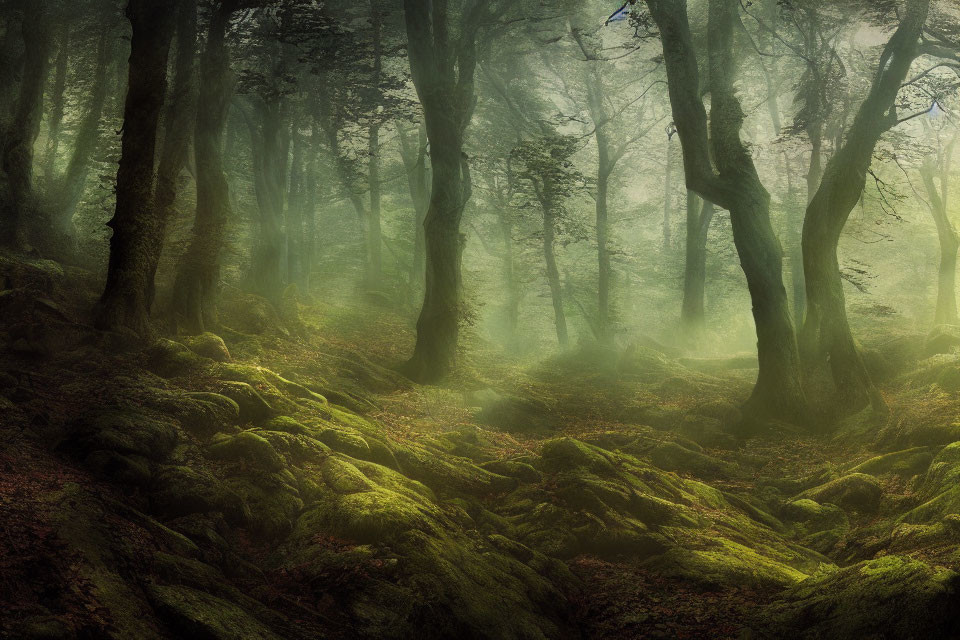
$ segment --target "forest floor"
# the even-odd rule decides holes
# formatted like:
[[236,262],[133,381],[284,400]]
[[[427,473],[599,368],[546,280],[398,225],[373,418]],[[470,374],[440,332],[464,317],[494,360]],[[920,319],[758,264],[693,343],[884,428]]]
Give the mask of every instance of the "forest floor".
[[409,318],[367,302],[297,301],[290,291],[275,308],[253,295],[227,293],[218,334],[161,338],[147,345],[129,336],[96,332],[87,325],[97,285],[88,273],[43,261],[0,257],[0,525],[0,636],[25,639],[148,638],[954,638],[960,633],[960,329],[942,328],[929,335],[875,331],[865,355],[891,409],[887,416],[861,412],[826,430],[771,424],[747,438],[734,427],[756,372],[748,357],[686,358],[649,346],[578,352],[521,364],[469,335],[457,376],[442,387],[416,386],[391,369],[413,345]]

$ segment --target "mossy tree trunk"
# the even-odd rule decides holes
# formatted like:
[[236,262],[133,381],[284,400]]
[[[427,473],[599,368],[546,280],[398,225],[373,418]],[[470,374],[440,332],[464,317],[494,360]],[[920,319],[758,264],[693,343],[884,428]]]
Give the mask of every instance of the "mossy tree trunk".
[[549,186],[545,185],[538,194],[543,212],[542,245],[546,272],[554,313],[555,328],[559,345],[563,350],[569,346],[569,338],[564,306],[563,291],[556,259],[555,250],[556,220],[556,205]]
[[802,243],[807,305],[800,341],[805,366],[812,376],[819,376],[818,371],[829,368],[835,392],[830,407],[839,412],[855,411],[869,404],[876,410],[886,410],[885,402],[872,381],[850,331],[837,252],[840,236],[851,211],[860,198],[875,147],[881,135],[899,122],[895,103],[900,87],[919,52],[919,41],[929,8],[929,0],[910,0],[897,29],[885,45],[869,93],[861,104],[844,142],[827,163],[819,187],[808,205],[803,227]]
[[22,37],[22,46],[10,45],[23,50],[19,55],[4,56],[5,63],[15,67],[10,70],[18,80],[19,93],[12,107],[12,115],[6,123],[0,141],[0,244],[21,250],[27,246],[27,226],[31,218],[36,217],[37,209],[33,185],[34,147],[39,132],[43,109],[43,90],[47,74],[50,42],[47,0],[22,0],[13,4],[18,16],[11,16],[7,26],[9,32],[7,38]]
[[432,185],[430,202],[424,222],[426,257],[425,295],[417,326],[417,337],[413,355],[404,367],[407,374],[419,382],[436,382],[447,376],[454,367],[458,345],[461,298],[461,261],[463,242],[460,225],[464,207],[471,193],[469,166],[463,151],[464,136],[475,107],[474,76],[477,55],[476,40],[482,23],[492,18],[488,0],[479,0],[467,6],[460,16],[459,24],[455,26],[446,0],[435,0],[432,5],[418,0],[404,0],[405,21],[408,38],[408,55],[414,84],[423,109],[431,153]]
[[132,30],[128,85],[124,114],[121,155],[117,177],[115,214],[108,224],[112,231],[106,286],[96,309],[96,326],[110,330],[127,329],[143,337],[150,334],[148,300],[151,278],[151,246],[162,241],[162,230],[154,208],[155,154],[158,124],[166,93],[168,55],[174,27],[174,16],[169,3],[158,0],[131,0],[126,11]]
[[686,217],[685,259],[683,293],[681,309],[681,327],[685,338],[692,347],[700,345],[706,326],[705,305],[706,247],[709,228],[714,215],[714,205],[708,200],[704,200],[691,191],[687,191]]
[[186,163],[192,134],[190,124],[194,121],[196,104],[195,55],[197,36],[197,9],[196,0],[181,0],[178,8],[176,34],[176,60],[174,70],[173,87],[164,117],[164,134],[157,175],[154,206],[159,232],[149,248],[149,270],[148,309],[152,307],[155,296],[155,277],[163,246],[167,224],[174,211],[174,205],[178,192],[178,181]]
[[416,305],[421,302],[425,272],[424,229],[423,225],[430,199],[430,192],[428,182],[427,153],[427,138],[425,125],[421,123],[418,129],[416,150],[409,135],[402,126],[398,126],[398,138],[400,143],[401,155],[406,171],[409,191],[414,208],[413,225],[413,252],[409,277],[411,299]]
[[230,68],[225,38],[230,16],[237,6],[235,0],[221,0],[211,15],[205,47],[200,59],[196,125],[194,135],[194,153],[197,196],[195,219],[190,242],[178,265],[174,288],[173,309],[175,320],[187,332],[200,333],[217,325],[217,305],[220,256],[230,212],[229,188],[223,168],[223,154],[224,131],[235,84],[234,75]]
[[800,379],[799,355],[782,276],[782,250],[769,218],[769,195],[760,181],[749,151],[739,138],[744,115],[734,90],[735,64],[733,50],[734,26],[738,19],[738,4],[713,0],[709,5],[708,55],[711,108],[709,127],[700,90],[699,72],[685,4],[682,0],[646,0],[661,34],[672,111],[682,148],[687,188],[730,212],[735,243],[753,303],[753,313],[757,331],[759,370],[755,387],[745,407],[745,417],[749,419],[772,417],[802,423],[809,414]]
[[960,239],[948,213],[950,172],[954,150],[959,137],[955,134],[943,149],[938,149],[936,161],[928,157],[921,167],[921,174],[928,197],[929,208],[937,229],[940,252],[937,293],[934,322],[938,324],[957,324],[958,318],[956,295],[956,278],[957,254],[960,249]]

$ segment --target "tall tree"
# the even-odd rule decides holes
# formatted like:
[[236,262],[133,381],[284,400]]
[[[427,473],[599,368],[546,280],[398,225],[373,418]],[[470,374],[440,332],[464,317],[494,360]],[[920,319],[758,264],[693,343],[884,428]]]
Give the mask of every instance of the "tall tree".
[[896,105],[897,96],[913,62],[920,53],[920,39],[929,9],[930,0],[909,0],[897,28],[884,47],[868,94],[861,104],[842,144],[830,159],[824,171],[820,185],[807,207],[802,234],[803,262],[806,282],[807,306],[800,342],[806,368],[816,375],[818,371],[829,368],[834,386],[834,408],[843,411],[854,411],[869,404],[879,411],[886,408],[885,402],[873,383],[850,331],[837,252],[840,236],[852,209],[860,199],[876,145],[882,135],[900,122]]
[[199,89],[194,144],[195,173],[197,190],[196,213],[190,242],[178,265],[174,287],[173,310],[179,324],[188,332],[199,333],[218,325],[217,304],[221,252],[230,211],[229,188],[223,167],[224,131],[230,104],[235,88],[235,78],[230,66],[226,37],[231,15],[238,7],[238,0],[219,0],[211,15],[204,49],[199,64]]
[[673,116],[682,147],[687,188],[730,212],[735,243],[751,296],[757,335],[759,370],[755,387],[745,407],[747,417],[771,416],[796,422],[808,416],[808,405],[801,386],[799,355],[782,276],[782,250],[769,218],[769,195],[760,180],[750,152],[739,137],[744,115],[734,88],[737,67],[733,49],[734,26],[739,23],[738,4],[724,0],[711,0],[709,4],[709,25],[707,38],[709,78],[706,87],[710,93],[711,112],[709,127],[701,92],[700,75],[685,3],[681,0],[647,0],[647,5],[661,35]]
[[957,255],[960,248],[960,239],[948,212],[950,201],[950,181],[953,156],[960,134],[954,132],[945,145],[938,140],[936,154],[925,158],[920,170],[927,196],[927,203],[932,217],[936,226],[940,251],[937,294],[934,320],[936,324],[957,324],[958,316],[956,294],[956,279]]
[[490,0],[464,0],[458,21],[447,0],[425,3],[418,0],[403,0],[408,40],[408,53],[413,81],[423,109],[431,153],[432,183],[430,204],[425,218],[426,282],[424,301],[417,325],[417,339],[412,357],[404,367],[411,378],[421,382],[435,382],[445,377],[454,366],[458,344],[461,300],[461,270],[462,240],[460,225],[465,204],[471,192],[468,163],[463,150],[464,136],[475,107],[474,76],[477,59],[477,40],[480,29],[494,17]]
[[681,326],[686,340],[693,346],[698,346],[706,326],[705,303],[706,259],[707,255],[706,248],[709,229],[715,212],[713,203],[698,196],[688,189],[686,203],[686,232],[683,294],[681,308]]

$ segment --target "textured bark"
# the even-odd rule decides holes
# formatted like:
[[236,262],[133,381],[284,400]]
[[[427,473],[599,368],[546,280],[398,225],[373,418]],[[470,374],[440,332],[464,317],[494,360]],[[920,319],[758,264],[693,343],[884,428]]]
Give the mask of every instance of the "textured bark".
[[670,248],[671,244],[671,226],[673,181],[672,177],[673,171],[673,150],[672,141],[673,135],[672,131],[668,131],[668,136],[666,148],[666,164],[664,180],[664,198],[662,227],[663,247],[665,250]]
[[936,226],[940,251],[936,305],[935,310],[935,324],[957,324],[958,318],[956,295],[956,278],[957,254],[960,249],[960,238],[948,215],[950,171],[954,149],[958,139],[955,135],[947,144],[945,149],[938,154],[937,163],[929,157],[921,167],[921,174],[928,197],[930,211]]
[[289,191],[285,216],[286,264],[286,282],[295,284],[302,289],[305,285],[303,248],[305,244],[304,213],[306,197],[306,183],[304,152],[304,141],[294,126],[291,145],[292,149],[290,168]]
[[563,293],[555,255],[555,221],[553,205],[548,194],[544,198],[543,239],[543,252],[545,261],[546,271],[554,313],[555,327],[559,345],[563,348],[568,347],[569,341],[568,332],[564,308]]
[[711,112],[709,128],[700,90],[699,73],[684,0],[646,0],[661,33],[671,105],[682,149],[687,188],[730,211],[735,243],[751,296],[757,333],[759,369],[756,385],[744,409],[747,419],[771,417],[793,421],[804,421],[808,414],[808,406],[801,385],[797,345],[782,277],[782,250],[770,222],[769,195],[760,181],[750,153],[739,137],[744,115],[734,90],[733,27],[737,20],[737,4],[714,0],[709,6],[708,53]]
[[19,93],[13,115],[0,141],[0,244],[19,249],[27,247],[26,226],[30,218],[38,215],[33,185],[34,145],[38,136],[42,117],[43,89],[47,73],[50,44],[49,23],[47,17],[47,4],[45,0],[24,0],[20,5],[22,16],[19,32],[23,42],[23,53],[20,58],[19,75]]
[[897,123],[895,101],[901,85],[919,51],[918,43],[929,8],[929,0],[911,0],[897,29],[884,47],[870,91],[862,103],[842,145],[831,158],[824,171],[820,185],[808,206],[803,227],[802,247],[807,299],[806,315],[800,338],[805,367],[811,377],[819,377],[818,371],[829,367],[834,387],[832,407],[841,412],[855,411],[869,404],[876,410],[886,410],[885,402],[872,382],[851,333],[846,314],[845,299],[837,255],[838,240],[851,211],[860,198],[875,146],[882,134]]
[[414,150],[412,142],[402,127],[398,128],[398,137],[400,144],[401,154],[405,167],[410,195],[414,206],[413,227],[414,246],[409,277],[411,299],[416,304],[420,304],[421,300],[425,275],[424,229],[423,225],[430,199],[430,193],[427,178],[427,139],[425,126],[421,124],[418,130],[417,148]]
[[56,160],[59,148],[60,138],[60,128],[62,124],[64,113],[64,98],[70,46],[70,23],[64,22],[61,26],[58,38],[58,51],[55,66],[54,82],[51,93],[51,106],[48,133],[48,141],[43,162],[44,174],[44,184],[47,189],[52,189],[55,172]]
[[[367,273],[367,289],[378,290],[382,287],[382,250],[383,242],[381,224],[380,146],[380,126],[379,115],[374,115],[372,121],[368,127],[368,167],[369,209],[366,227],[368,264]],[[370,0],[370,13],[372,48],[372,75],[371,82],[376,97],[381,98],[380,87],[382,67],[382,11],[376,0]]]
[[801,327],[805,313],[806,299],[801,240],[801,235],[804,213],[804,208],[799,205],[799,197],[793,179],[792,166],[785,152],[784,157],[784,164],[787,181],[787,205],[784,235],[788,260],[790,265],[791,297],[794,322],[796,327]]
[[196,214],[190,244],[179,262],[174,289],[173,309],[177,323],[190,333],[200,333],[217,325],[217,305],[220,253],[230,212],[229,187],[224,173],[222,153],[226,120],[235,84],[234,76],[230,69],[225,37],[230,16],[236,3],[222,0],[211,17],[205,48],[200,60],[199,87],[194,145],[197,192]]
[[149,248],[149,271],[148,310],[152,307],[155,294],[155,277],[160,258],[168,222],[174,212],[174,205],[178,191],[178,180],[186,163],[191,137],[191,124],[195,117],[196,88],[195,75],[195,54],[197,31],[197,11],[196,0],[181,0],[178,10],[176,33],[176,59],[172,91],[164,116],[164,135],[157,175],[154,205],[158,228],[158,232]]
[[54,253],[69,257],[74,253],[75,231],[72,219],[85,187],[90,168],[91,157],[97,145],[100,125],[108,94],[109,76],[108,70],[113,52],[112,44],[113,28],[106,27],[99,38],[94,72],[94,83],[84,111],[65,171],[51,186],[50,219],[40,231],[47,235],[47,244]]
[[455,364],[458,343],[461,299],[461,261],[463,240],[460,229],[462,214],[471,191],[469,167],[462,150],[465,130],[471,119],[475,105],[474,81],[477,30],[487,11],[487,2],[482,0],[472,3],[461,17],[456,42],[450,39],[450,17],[446,0],[435,0],[431,6],[418,0],[403,0],[411,72],[423,110],[431,152],[432,182],[431,199],[424,223],[426,255],[426,282],[423,306],[417,324],[417,339],[413,355],[403,368],[413,379],[422,382],[435,382],[447,376]]
[[108,224],[112,231],[106,287],[96,310],[96,324],[99,328],[113,330],[127,329],[141,336],[150,335],[148,297],[152,273],[150,269],[151,247],[162,240],[162,231],[154,209],[155,152],[158,124],[167,88],[167,63],[174,22],[169,3],[158,0],[131,0],[125,11],[132,27],[128,88],[125,106],[121,156],[117,177],[115,214]]
[[702,338],[706,323],[704,299],[705,295],[706,261],[706,246],[709,227],[714,215],[714,207],[711,202],[700,198],[692,191],[688,191],[686,207],[686,228],[684,280],[681,313],[681,324],[685,337],[692,346],[697,346]]

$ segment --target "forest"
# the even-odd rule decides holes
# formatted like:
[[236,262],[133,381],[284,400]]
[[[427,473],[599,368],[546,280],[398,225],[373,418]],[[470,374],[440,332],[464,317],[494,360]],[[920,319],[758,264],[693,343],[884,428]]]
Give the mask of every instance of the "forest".
[[604,639],[960,639],[960,322],[957,298],[960,197],[960,0],[166,0],[164,0],[0,0],[0,637],[13,640]]

